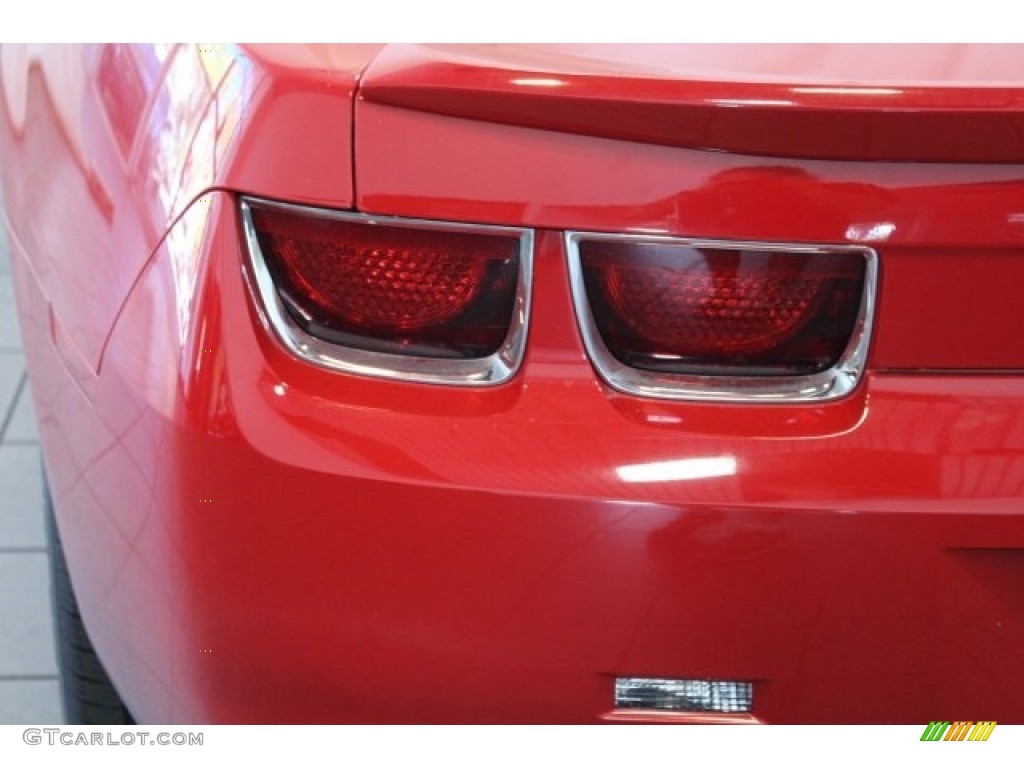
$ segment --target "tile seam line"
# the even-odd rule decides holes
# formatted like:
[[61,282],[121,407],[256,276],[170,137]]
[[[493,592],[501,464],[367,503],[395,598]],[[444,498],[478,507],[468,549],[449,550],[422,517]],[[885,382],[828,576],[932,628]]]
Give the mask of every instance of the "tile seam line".
[[60,678],[55,674],[12,674],[10,675],[0,674],[0,683],[7,682],[12,682],[51,681],[56,681]]
[[0,443],[2,443],[8,427],[13,417],[14,411],[16,407],[27,380],[27,373],[23,368],[13,396],[2,421],[0,421]]

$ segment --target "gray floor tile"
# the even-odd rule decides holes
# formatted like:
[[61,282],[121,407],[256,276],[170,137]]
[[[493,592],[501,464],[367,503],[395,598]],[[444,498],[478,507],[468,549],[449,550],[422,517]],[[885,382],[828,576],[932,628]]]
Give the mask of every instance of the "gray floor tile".
[[48,563],[46,553],[0,553],[0,657],[0,677],[24,675],[56,675],[56,661],[50,607]]
[[31,389],[27,383],[22,387],[5,432],[2,437],[2,442],[27,442],[38,443],[38,433],[34,405],[31,394]]
[[[2,429],[6,419],[12,408],[17,391],[24,373],[24,364],[22,354],[15,352],[0,353],[0,429]],[[0,440],[4,436],[0,434]]]
[[0,678],[0,724],[58,724],[63,723],[59,695],[59,685],[56,679],[28,680],[12,680]]
[[46,546],[40,461],[38,445],[12,445],[0,444],[0,552],[8,548],[21,548],[42,547]]

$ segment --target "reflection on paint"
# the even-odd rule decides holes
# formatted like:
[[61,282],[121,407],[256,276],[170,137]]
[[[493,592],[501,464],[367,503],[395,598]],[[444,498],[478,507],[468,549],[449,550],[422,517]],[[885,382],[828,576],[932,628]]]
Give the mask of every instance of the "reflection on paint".
[[868,242],[874,242],[887,240],[896,229],[896,224],[889,222],[878,222],[876,223],[859,223],[851,224],[847,229],[846,234],[846,238],[853,241]]
[[625,482],[638,483],[666,482],[701,479],[736,475],[737,462],[734,456],[716,457],[683,459],[622,466],[615,469],[616,474]]

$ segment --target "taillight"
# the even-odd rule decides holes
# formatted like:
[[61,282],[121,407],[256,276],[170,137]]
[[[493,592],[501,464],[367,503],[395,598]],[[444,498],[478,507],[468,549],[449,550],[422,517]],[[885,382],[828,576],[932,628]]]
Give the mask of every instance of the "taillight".
[[874,253],[865,249],[684,241],[668,238],[640,238],[572,233],[567,238],[575,299],[587,347],[600,373],[613,386],[632,393],[663,397],[727,400],[812,400],[838,397],[851,391],[861,374],[866,357],[876,265]]
[[520,363],[524,347],[529,294],[531,235],[525,230],[378,217],[245,199],[242,204],[243,221],[262,302],[279,336],[294,352],[318,364],[362,374],[453,384],[493,384],[510,378]]

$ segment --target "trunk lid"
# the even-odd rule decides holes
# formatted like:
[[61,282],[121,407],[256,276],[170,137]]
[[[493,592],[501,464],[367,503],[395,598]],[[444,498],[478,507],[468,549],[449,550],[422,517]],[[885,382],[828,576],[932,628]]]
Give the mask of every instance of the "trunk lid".
[[399,45],[386,47],[367,71],[360,90],[363,99],[375,103],[463,118],[645,143],[764,156],[842,160],[998,163],[1024,162],[1024,46],[947,45],[692,45],[577,45]]

